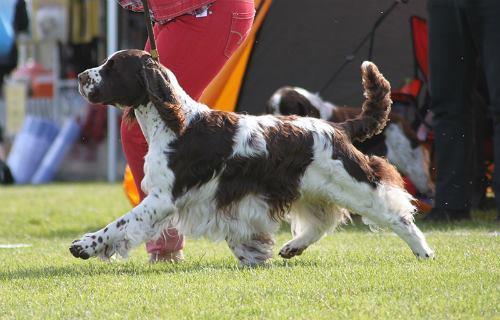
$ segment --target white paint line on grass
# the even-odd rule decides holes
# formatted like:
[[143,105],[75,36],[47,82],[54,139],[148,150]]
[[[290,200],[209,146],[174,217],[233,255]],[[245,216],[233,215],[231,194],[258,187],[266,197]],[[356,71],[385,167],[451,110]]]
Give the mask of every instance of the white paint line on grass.
[[0,249],[8,249],[21,248],[30,247],[33,245],[29,244],[24,244],[20,243],[22,244],[0,244]]

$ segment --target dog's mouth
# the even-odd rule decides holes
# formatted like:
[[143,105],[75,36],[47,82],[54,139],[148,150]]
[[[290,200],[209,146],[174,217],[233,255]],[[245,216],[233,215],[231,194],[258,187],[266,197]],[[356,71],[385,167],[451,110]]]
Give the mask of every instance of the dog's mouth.
[[116,107],[120,109],[126,108],[126,106],[125,105],[118,102],[116,101],[121,101],[121,99],[126,97],[115,97],[107,99],[104,99],[100,93],[100,92],[99,88],[94,88],[89,90],[85,90],[81,83],[78,88],[79,92],[89,103],[94,104],[107,105],[111,105]]
[[112,104],[108,101],[104,101],[101,97],[100,91],[98,87],[94,86],[92,89],[88,83],[88,82],[79,81],[78,86],[78,90],[81,95],[90,103],[95,104]]
[[99,94],[99,89],[97,88],[90,89],[85,87],[86,86],[81,83],[79,83],[78,89],[80,94],[90,103],[95,104],[102,103],[102,104],[106,103],[104,101],[100,101]]

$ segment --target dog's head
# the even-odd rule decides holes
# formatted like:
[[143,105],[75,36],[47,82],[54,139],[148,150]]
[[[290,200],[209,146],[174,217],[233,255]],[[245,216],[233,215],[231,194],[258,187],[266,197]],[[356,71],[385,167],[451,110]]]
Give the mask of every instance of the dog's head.
[[267,106],[267,113],[277,115],[293,115],[306,116],[320,118],[320,113],[317,106],[313,105],[311,100],[307,91],[301,88],[289,87],[283,87],[276,91],[269,100]]
[[146,106],[151,102],[167,125],[176,132],[180,132],[183,121],[177,97],[171,81],[175,76],[159,63],[153,59],[149,53],[141,50],[130,49],[116,52],[112,55],[100,66],[84,71],[78,75],[79,89],[80,94],[86,98],[90,103],[113,105],[119,107],[127,107],[136,108],[142,105]]
[[105,60],[103,64],[97,67],[86,70],[78,75],[79,91],[89,102],[119,106],[137,107],[139,105],[143,105],[150,101],[155,103],[159,100],[171,103],[175,101],[175,97],[172,91],[168,74],[167,69],[153,59],[149,53],[141,50],[123,50],[115,53]]

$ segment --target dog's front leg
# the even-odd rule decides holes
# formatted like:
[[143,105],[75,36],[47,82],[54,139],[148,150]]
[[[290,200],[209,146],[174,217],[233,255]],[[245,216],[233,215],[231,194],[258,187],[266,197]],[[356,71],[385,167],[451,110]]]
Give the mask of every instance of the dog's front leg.
[[119,254],[123,257],[127,257],[129,250],[143,242],[158,237],[169,217],[175,212],[175,208],[169,196],[161,196],[155,193],[146,197],[139,205],[126,214],[95,233],[90,233],[85,235],[80,239],[74,241],[69,249],[73,256],[84,259],[96,256],[106,259],[112,256],[115,252]]

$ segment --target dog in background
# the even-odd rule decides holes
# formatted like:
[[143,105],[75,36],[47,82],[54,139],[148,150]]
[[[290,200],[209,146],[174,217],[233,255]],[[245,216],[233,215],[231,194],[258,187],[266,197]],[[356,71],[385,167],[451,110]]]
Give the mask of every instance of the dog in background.
[[[428,196],[434,196],[435,186],[430,175],[430,153],[418,138],[408,122],[402,117],[392,111],[389,115],[389,122],[380,135],[373,136],[365,140],[356,139],[355,146],[364,153],[386,157],[401,173],[409,178],[421,194]],[[354,119],[362,112],[362,108],[344,107],[339,107],[323,99],[317,94],[312,93],[303,88],[286,86],[277,90],[268,101],[267,113],[277,115],[295,115],[319,118],[333,122],[340,123]]]
[[430,258],[434,256],[423,234],[414,223],[412,197],[404,190],[401,177],[395,168],[381,157],[364,155],[351,144],[351,139],[363,139],[381,131],[385,125],[391,107],[390,86],[374,64],[365,61],[362,66],[362,76],[366,98],[363,114],[356,119],[339,124],[334,124],[320,119],[291,116],[253,116],[213,110],[189,97],[179,84],[172,72],[153,59],[149,53],[139,50],[123,50],[109,57],[101,66],[85,71],[78,76],[80,93],[90,102],[129,108],[129,115],[136,117],[149,145],[144,168],[145,176],[141,185],[147,196],[138,206],[100,230],[85,235],[71,244],[70,251],[73,256],[84,259],[96,256],[106,259],[117,253],[124,257],[132,247],[159,236],[165,225],[170,224],[187,236],[204,236],[216,240],[225,240],[236,258],[244,265],[256,265],[264,263],[273,256],[274,232],[279,229],[280,221],[288,217],[291,222],[293,238],[278,251],[281,257],[288,259],[301,254],[309,246],[342,223],[349,211],[359,214],[373,223],[389,227],[406,242],[417,257]]

